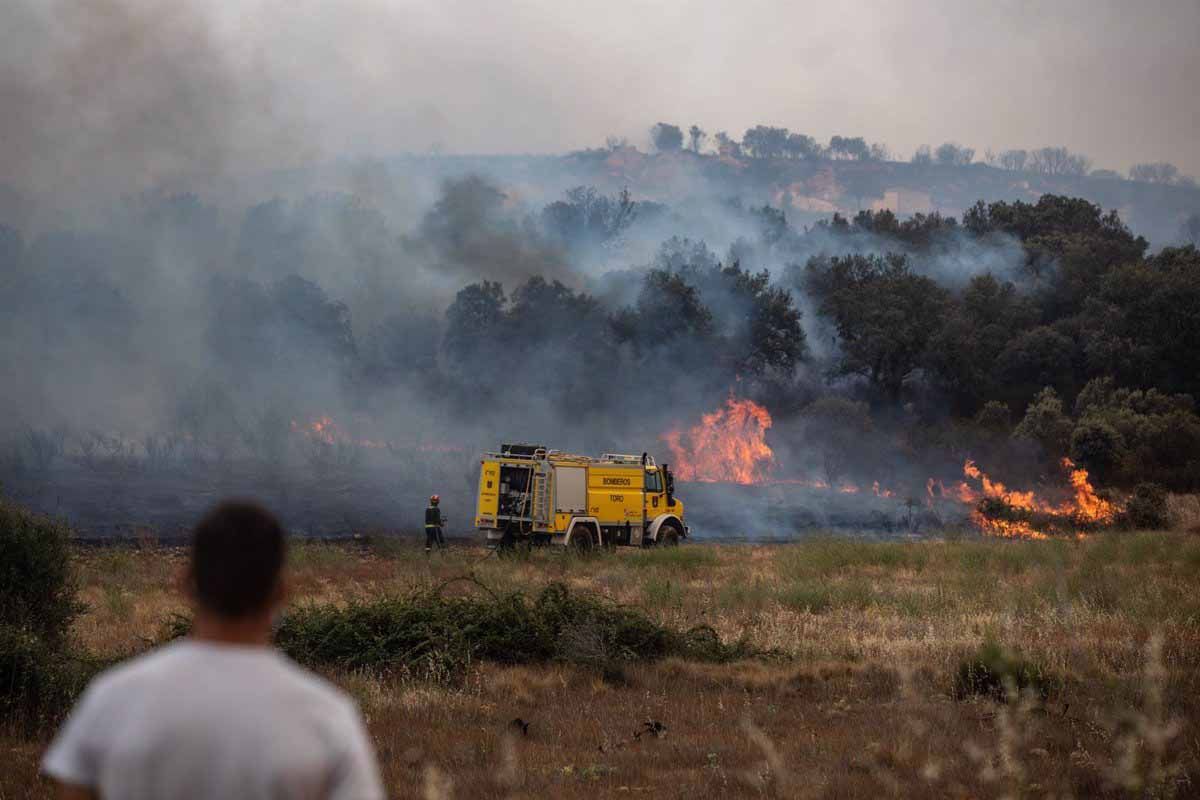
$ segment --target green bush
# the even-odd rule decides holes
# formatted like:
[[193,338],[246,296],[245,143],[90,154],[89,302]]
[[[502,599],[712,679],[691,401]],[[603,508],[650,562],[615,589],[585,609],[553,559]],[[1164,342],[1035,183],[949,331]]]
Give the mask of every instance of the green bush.
[[996,643],[990,641],[983,644],[978,652],[960,662],[954,679],[954,694],[957,699],[962,700],[972,696],[981,696],[1005,702],[1012,691],[1019,692],[1032,691],[1044,700],[1057,688],[1059,681],[1041,666],[1009,652]]
[[1112,480],[1122,462],[1127,456],[1126,446],[1122,436],[1114,427],[1101,419],[1088,417],[1079,421],[1072,432],[1070,450],[1072,459],[1090,471],[1097,481],[1106,483]]
[[14,726],[29,738],[54,726],[65,716],[88,682],[105,665],[71,657],[61,649],[50,645],[28,630],[8,625],[0,625],[0,720]]
[[[556,661],[603,667],[675,656],[706,661],[725,661],[763,655],[742,642],[727,645],[707,626],[680,632],[659,624],[638,610],[618,605],[597,596],[572,592],[564,584],[551,584],[531,599],[519,591],[498,596],[483,586],[479,594],[451,596],[435,591],[352,604],[348,606],[312,605],[289,610],[276,634],[277,645],[292,658],[308,666],[366,670],[406,669],[421,675],[441,674],[458,675],[474,659],[507,663],[538,663]],[[185,631],[186,622],[176,621],[172,634]]]
[[76,599],[76,583],[70,557],[69,531],[64,525],[32,513],[0,498],[0,624],[29,632],[43,639],[48,646],[55,646],[63,640],[73,620],[82,609]]
[[1156,530],[1168,528],[1169,524],[1167,508],[1167,494],[1164,488],[1156,484],[1143,482],[1137,485],[1124,510],[1122,520],[1125,526],[1134,529],[1151,529]]

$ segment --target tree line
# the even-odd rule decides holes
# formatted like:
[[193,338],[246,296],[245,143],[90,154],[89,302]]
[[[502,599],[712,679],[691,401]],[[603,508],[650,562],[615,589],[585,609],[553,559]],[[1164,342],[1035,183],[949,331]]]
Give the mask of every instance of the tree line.
[[[225,419],[241,404],[337,398],[369,410],[400,387],[425,406],[475,421],[497,409],[524,407],[602,434],[612,420],[636,419],[653,431],[673,422],[683,410],[712,408],[733,386],[770,407],[781,433],[790,430],[834,472],[859,448],[868,466],[983,452],[1045,464],[1069,455],[1115,486],[1149,478],[1174,489],[1200,488],[1200,421],[1193,402],[1200,390],[1200,253],[1191,245],[1152,251],[1117,215],[1079,198],[1046,195],[1037,202],[977,203],[959,219],[932,213],[902,219],[888,211],[839,215],[799,230],[779,208],[725,203],[729,227],[744,231],[719,254],[703,240],[668,235],[645,263],[626,261],[626,239],[645,240],[680,220],[667,206],[580,187],[525,217],[507,210],[502,193],[480,178],[451,181],[411,233],[397,238],[374,210],[351,196],[263,203],[247,211],[230,246],[223,250],[217,215],[193,197],[159,198],[139,211],[123,234],[57,230],[27,242],[13,229],[0,229],[0,312],[5,362],[26,379],[7,398],[10,413],[40,410],[74,381],[87,379],[94,408],[106,392],[128,393],[137,408],[165,405],[175,427],[194,438],[230,436]],[[594,251],[604,252],[608,269],[580,275],[569,266]],[[455,285],[449,303],[434,303],[426,285],[433,277]],[[480,407],[480,391],[505,393],[515,401]],[[37,406],[11,408],[36,387]],[[146,387],[163,385],[166,397],[147,400]],[[414,278],[417,262],[432,271]]]
[[[666,153],[688,150],[694,153],[711,152],[721,156],[757,159],[888,161],[893,159],[892,151],[882,142],[869,143],[861,136],[833,135],[825,145],[808,134],[790,131],[787,127],[757,125],[747,129],[739,140],[725,131],[718,131],[711,136],[696,123],[685,129],[671,123],[659,122],[650,128],[650,140],[655,150]],[[1122,175],[1110,169],[1093,169],[1093,159],[1062,146],[1047,146],[1030,150],[1017,148],[995,152],[989,149],[982,154],[982,163],[1003,170],[1049,176],[1121,179]],[[909,162],[916,166],[946,166],[961,167],[976,163],[977,149],[949,141],[935,147],[927,144],[918,146]],[[1169,162],[1145,162],[1132,165],[1124,176],[1130,181],[1156,184],[1196,187],[1196,180]],[[623,139],[612,138],[609,145],[627,144]],[[711,148],[706,150],[706,143],[711,140]]]

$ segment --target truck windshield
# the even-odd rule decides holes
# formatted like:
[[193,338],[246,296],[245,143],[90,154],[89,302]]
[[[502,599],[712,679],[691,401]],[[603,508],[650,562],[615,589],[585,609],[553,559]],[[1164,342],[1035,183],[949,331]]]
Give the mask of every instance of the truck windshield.
[[650,493],[658,493],[662,491],[662,482],[661,473],[654,471],[647,471],[645,475],[645,492]]

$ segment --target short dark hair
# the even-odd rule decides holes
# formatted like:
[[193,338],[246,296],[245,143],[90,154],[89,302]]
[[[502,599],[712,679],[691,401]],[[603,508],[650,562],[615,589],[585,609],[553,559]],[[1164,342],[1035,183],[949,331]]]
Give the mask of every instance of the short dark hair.
[[278,584],[286,552],[285,533],[278,519],[263,507],[251,501],[234,500],[223,502],[208,512],[195,527],[192,537],[190,571],[197,602],[209,611],[226,618],[242,618],[264,609]]

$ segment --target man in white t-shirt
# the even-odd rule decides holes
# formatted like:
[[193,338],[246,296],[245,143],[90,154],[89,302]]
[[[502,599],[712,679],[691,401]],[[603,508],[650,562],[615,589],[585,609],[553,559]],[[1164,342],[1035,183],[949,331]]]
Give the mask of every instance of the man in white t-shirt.
[[209,512],[194,530],[187,584],[194,607],[193,635],[108,670],[92,682],[46,753],[42,770],[59,784],[61,798],[209,800],[264,799],[376,800],[384,795],[373,751],[355,703],[335,687],[295,665],[270,645],[272,618],[284,601],[285,534],[276,518],[255,504],[229,501]]

